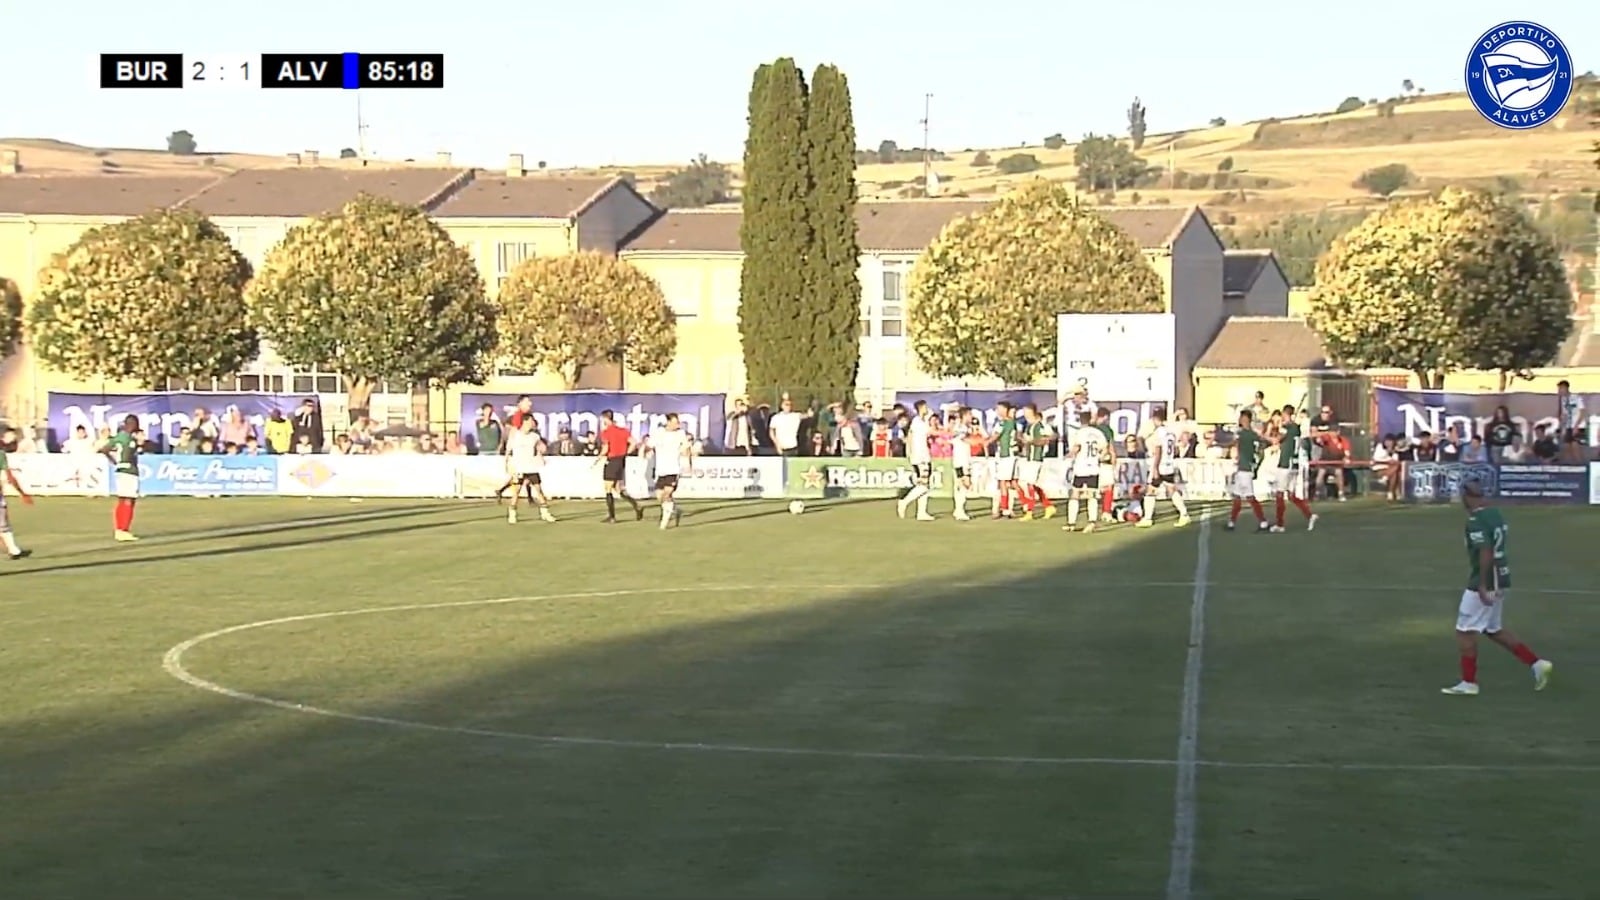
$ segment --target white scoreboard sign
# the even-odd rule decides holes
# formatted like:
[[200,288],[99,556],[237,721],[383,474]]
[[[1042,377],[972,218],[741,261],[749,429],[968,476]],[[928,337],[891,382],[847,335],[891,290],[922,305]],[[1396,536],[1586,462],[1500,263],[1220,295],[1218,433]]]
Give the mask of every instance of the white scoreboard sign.
[[1146,402],[1172,404],[1175,385],[1176,328],[1173,314],[1063,314],[1058,316],[1058,380],[1061,393],[1068,394],[1079,385],[1086,385],[1091,399],[1113,402]]

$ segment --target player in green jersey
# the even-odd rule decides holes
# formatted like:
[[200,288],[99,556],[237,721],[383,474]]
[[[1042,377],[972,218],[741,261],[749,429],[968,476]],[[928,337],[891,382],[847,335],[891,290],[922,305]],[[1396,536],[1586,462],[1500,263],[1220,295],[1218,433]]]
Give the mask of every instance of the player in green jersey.
[[31,555],[31,551],[25,550],[20,547],[12,531],[6,499],[6,484],[9,484],[12,490],[25,505],[32,505],[33,499],[23,488],[14,472],[10,467],[8,454],[13,452],[17,449],[18,434],[14,429],[6,428],[0,435],[0,539],[10,559],[19,560]]
[[114,539],[119,542],[129,542],[138,540],[131,532],[135,505],[140,495],[140,469],[139,464],[140,448],[144,434],[139,418],[129,414],[124,420],[122,428],[101,446],[100,451],[110,457],[114,466],[113,481],[114,493],[117,499],[114,509]]
[[1289,403],[1280,411],[1274,411],[1267,435],[1273,446],[1268,462],[1267,475],[1275,501],[1275,524],[1272,530],[1281,534],[1285,529],[1286,504],[1291,503],[1306,517],[1308,531],[1314,530],[1318,517],[1311,509],[1306,500],[1295,493],[1300,474],[1302,430],[1296,419],[1296,409]]
[[993,518],[1010,517],[1012,513],[1011,495],[1017,488],[1017,470],[1019,443],[1019,426],[1013,406],[1008,401],[999,401],[994,410],[997,420],[995,432],[988,438],[988,444],[994,448],[994,475],[998,489],[998,498],[992,513]]
[[1055,517],[1056,508],[1043,489],[1041,481],[1044,460],[1050,447],[1056,443],[1056,437],[1050,427],[1044,423],[1041,411],[1037,405],[1029,403],[1022,409],[1022,431],[1019,443],[1020,457],[1017,468],[1017,481],[1025,511],[1021,519],[1027,521],[1034,519],[1036,510],[1042,506],[1044,519]]
[[1237,434],[1230,455],[1235,459],[1237,467],[1230,481],[1231,506],[1229,519],[1225,527],[1229,532],[1235,530],[1244,503],[1248,502],[1258,522],[1258,530],[1266,530],[1268,526],[1262,506],[1256,495],[1255,487],[1257,470],[1262,460],[1262,452],[1265,447],[1262,437],[1255,429],[1252,410],[1244,409],[1239,413]]
[[1509,528],[1500,510],[1489,505],[1482,483],[1472,481],[1462,485],[1461,494],[1467,513],[1465,544],[1469,567],[1468,582],[1459,602],[1456,632],[1460,660],[1461,682],[1442,690],[1444,694],[1473,696],[1479,693],[1477,678],[1477,647],[1480,634],[1508,650],[1531,669],[1536,690],[1543,690],[1548,684],[1553,667],[1550,661],[1541,658],[1515,635],[1501,626],[1506,592],[1511,585],[1508,549]]
[[1114,432],[1110,424],[1110,411],[1103,407],[1096,408],[1093,425],[1103,435],[1108,449],[1107,462],[1101,469],[1100,478],[1100,518],[1102,522],[1114,522],[1114,517],[1112,513],[1119,473],[1115,452],[1116,440]]

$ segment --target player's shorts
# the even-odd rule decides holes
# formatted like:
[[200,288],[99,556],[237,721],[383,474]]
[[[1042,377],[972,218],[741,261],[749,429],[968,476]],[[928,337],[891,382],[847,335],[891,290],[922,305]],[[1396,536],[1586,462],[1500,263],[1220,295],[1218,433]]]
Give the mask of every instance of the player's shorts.
[[1183,481],[1181,470],[1174,468],[1171,472],[1163,473],[1152,469],[1149,475],[1149,484],[1151,488],[1166,486],[1174,488],[1181,488]]
[[911,466],[913,478],[915,482],[922,484],[928,483],[931,479],[932,471],[933,467],[931,462],[925,462],[923,463],[912,463]]
[[661,475],[656,478],[654,484],[656,490],[676,489],[679,484],[680,475],[675,474],[669,475]]
[[1038,485],[1042,471],[1042,462],[1029,460],[1017,460],[1016,480],[1027,485]]
[[115,472],[113,478],[113,495],[122,499],[138,499],[140,495],[140,480],[138,475],[124,472]]
[[609,483],[620,483],[624,481],[626,476],[626,466],[627,456],[621,457],[607,457],[604,462],[603,467],[602,480]]
[[541,472],[520,472],[516,473],[516,477],[520,483],[528,485],[539,486],[542,482]]
[[1240,470],[1233,473],[1230,479],[1229,489],[1232,496],[1245,500],[1255,495],[1255,479],[1252,472]]
[[1071,486],[1074,490],[1087,491],[1098,491],[1101,484],[1101,478],[1098,474],[1094,475],[1090,475],[1074,474],[1071,481]]
[[1014,457],[1002,456],[994,458],[993,469],[994,478],[998,481],[1003,482],[1016,480],[1018,460]]
[[1457,632],[1475,632],[1491,635],[1499,632],[1502,628],[1502,619],[1505,596],[1503,591],[1499,600],[1492,604],[1484,605],[1476,590],[1465,590],[1462,595],[1458,609],[1456,628]]
[[1263,475],[1273,493],[1288,493],[1292,491],[1297,481],[1298,470],[1293,468],[1282,468],[1274,467],[1263,470]]

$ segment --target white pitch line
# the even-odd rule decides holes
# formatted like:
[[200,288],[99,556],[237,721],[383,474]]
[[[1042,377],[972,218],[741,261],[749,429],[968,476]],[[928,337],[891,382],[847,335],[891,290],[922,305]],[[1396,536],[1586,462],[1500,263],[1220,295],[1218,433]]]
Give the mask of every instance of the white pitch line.
[[[184,666],[183,656],[196,646],[222,636],[284,624],[394,612],[434,610],[542,601],[600,599],[636,596],[759,590],[750,586],[701,586],[619,590],[371,607],[288,616],[236,625],[205,633],[179,643],[164,654],[163,669],[174,678],[197,689],[231,699],[307,715],[427,733],[471,736],[551,746],[581,746],[666,752],[680,752],[936,764],[999,765],[1034,767],[1182,767],[1184,760],[1108,757],[1066,757],[1021,755],[949,754],[751,745],[733,743],[650,741],[586,736],[544,735],[493,729],[445,725],[334,710],[234,689],[195,675]],[[1186,764],[1199,768],[1272,771],[1291,770],[1382,772],[1600,773],[1600,765],[1536,764],[1409,764],[1383,763],[1207,761],[1195,758]],[[870,589],[872,585],[811,585],[806,589]],[[1195,586],[1204,582],[1184,582],[1181,586]]]
[[1208,509],[1202,511],[1197,540],[1197,554],[1194,572],[1187,654],[1185,664],[1176,765],[1176,781],[1174,791],[1174,819],[1169,872],[1166,894],[1167,900],[1189,900],[1191,888],[1197,816],[1196,780],[1198,765],[1198,739],[1205,625],[1205,609],[1210,561],[1210,514]]

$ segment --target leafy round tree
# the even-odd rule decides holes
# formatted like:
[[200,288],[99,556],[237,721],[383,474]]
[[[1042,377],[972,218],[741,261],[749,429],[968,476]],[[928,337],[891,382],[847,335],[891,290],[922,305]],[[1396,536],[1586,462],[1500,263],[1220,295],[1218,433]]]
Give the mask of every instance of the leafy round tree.
[[586,367],[601,363],[624,364],[640,374],[656,374],[667,370],[676,353],[676,324],[674,315],[655,280],[626,261],[598,253],[583,253],[529,260],[518,266],[498,294],[499,354],[523,371],[544,368],[561,374],[569,388],[578,383]]
[[40,273],[40,287],[28,315],[29,343],[42,363],[82,378],[128,378],[149,387],[160,387],[170,377],[213,377],[234,373],[255,357],[258,347],[257,333],[249,322],[242,293],[252,273],[249,263],[214,225],[194,212],[165,210],[87,231]]
[[983,212],[951,222],[916,262],[910,277],[908,320],[910,342],[925,371],[942,378],[995,377],[1010,385],[1026,385],[1055,371],[1059,313],[1143,313],[1163,310],[1163,284],[1134,240],[1058,184],[1040,181],[1008,196]]
[[270,253],[246,295],[252,318],[280,356],[292,364],[338,371],[346,378],[351,417],[367,414],[374,381],[397,378],[412,384],[480,382],[496,341],[495,312],[471,257],[418,208],[363,194],[335,212],[318,216],[292,229]]
[[0,278],[0,360],[8,357],[16,350],[21,338],[23,312],[20,292],[15,282],[5,278]]
[[1447,373],[1467,367],[1517,374],[1552,362],[1571,328],[1572,298],[1558,251],[1519,206],[1487,192],[1449,188],[1436,197],[1401,202],[1377,211],[1336,241],[1318,263],[1308,318],[1334,358],[1347,366],[1400,368],[1416,373],[1423,388],[1441,388]]

